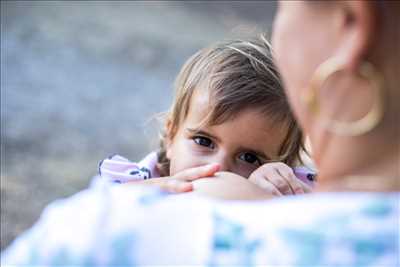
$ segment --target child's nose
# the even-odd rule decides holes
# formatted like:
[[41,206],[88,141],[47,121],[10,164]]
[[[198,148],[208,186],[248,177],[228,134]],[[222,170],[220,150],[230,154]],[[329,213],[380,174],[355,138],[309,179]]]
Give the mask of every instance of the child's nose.
[[213,159],[213,163],[218,163],[220,166],[220,171],[233,171],[230,169],[232,169],[231,165],[232,165],[229,155],[227,153],[219,152]]

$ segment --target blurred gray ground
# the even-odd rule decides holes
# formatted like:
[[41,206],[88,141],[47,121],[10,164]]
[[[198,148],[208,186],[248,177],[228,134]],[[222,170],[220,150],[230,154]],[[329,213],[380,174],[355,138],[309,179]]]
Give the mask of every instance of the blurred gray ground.
[[87,186],[91,176],[96,174],[98,161],[111,154],[118,153],[137,161],[157,145],[158,124],[150,120],[153,115],[166,109],[172,99],[172,83],[182,63],[199,48],[218,40],[255,34],[271,28],[272,17],[275,10],[275,2],[234,1],[230,2],[128,2],[67,2],[1,1],[1,249],[5,248],[15,236],[32,225],[38,218],[43,207],[54,199],[70,195]]

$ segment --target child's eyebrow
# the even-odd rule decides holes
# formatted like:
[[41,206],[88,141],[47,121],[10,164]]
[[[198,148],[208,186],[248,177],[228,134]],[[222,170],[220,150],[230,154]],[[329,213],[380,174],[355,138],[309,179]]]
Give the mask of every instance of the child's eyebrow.
[[186,130],[192,134],[198,134],[206,136],[214,139],[219,142],[220,141],[220,137],[219,139],[218,137],[211,134],[203,130],[190,128],[186,128],[188,129]]

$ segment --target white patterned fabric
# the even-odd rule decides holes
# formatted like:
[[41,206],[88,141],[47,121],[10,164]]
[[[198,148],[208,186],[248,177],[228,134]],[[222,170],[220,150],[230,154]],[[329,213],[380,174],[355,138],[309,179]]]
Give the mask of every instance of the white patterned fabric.
[[1,254],[1,266],[146,266],[150,265],[243,266],[263,265],[270,266],[399,266],[399,208],[400,193],[319,193],[287,197],[264,201],[219,201],[191,194],[171,195],[151,188],[112,185],[104,183],[77,194],[67,199],[57,201],[47,207],[38,222],[29,230],[18,238]]

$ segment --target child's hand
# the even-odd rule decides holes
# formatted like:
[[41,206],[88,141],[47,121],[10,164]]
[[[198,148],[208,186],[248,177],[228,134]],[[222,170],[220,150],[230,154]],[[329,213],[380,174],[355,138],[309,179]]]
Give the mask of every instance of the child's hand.
[[250,175],[249,180],[260,187],[272,194],[279,196],[286,195],[290,195],[301,194],[311,192],[311,187],[306,184],[296,177],[293,171],[289,166],[285,164],[280,162],[274,163],[268,163],[263,165],[257,169]]
[[193,186],[192,181],[199,179],[209,177],[207,178],[213,177],[216,172],[218,172],[220,167],[219,164],[209,164],[202,166],[196,167],[184,170],[172,176],[167,177],[153,178],[141,181],[127,182],[130,184],[138,184],[153,185],[158,187],[168,192],[175,193],[180,193],[189,192],[193,190]]

